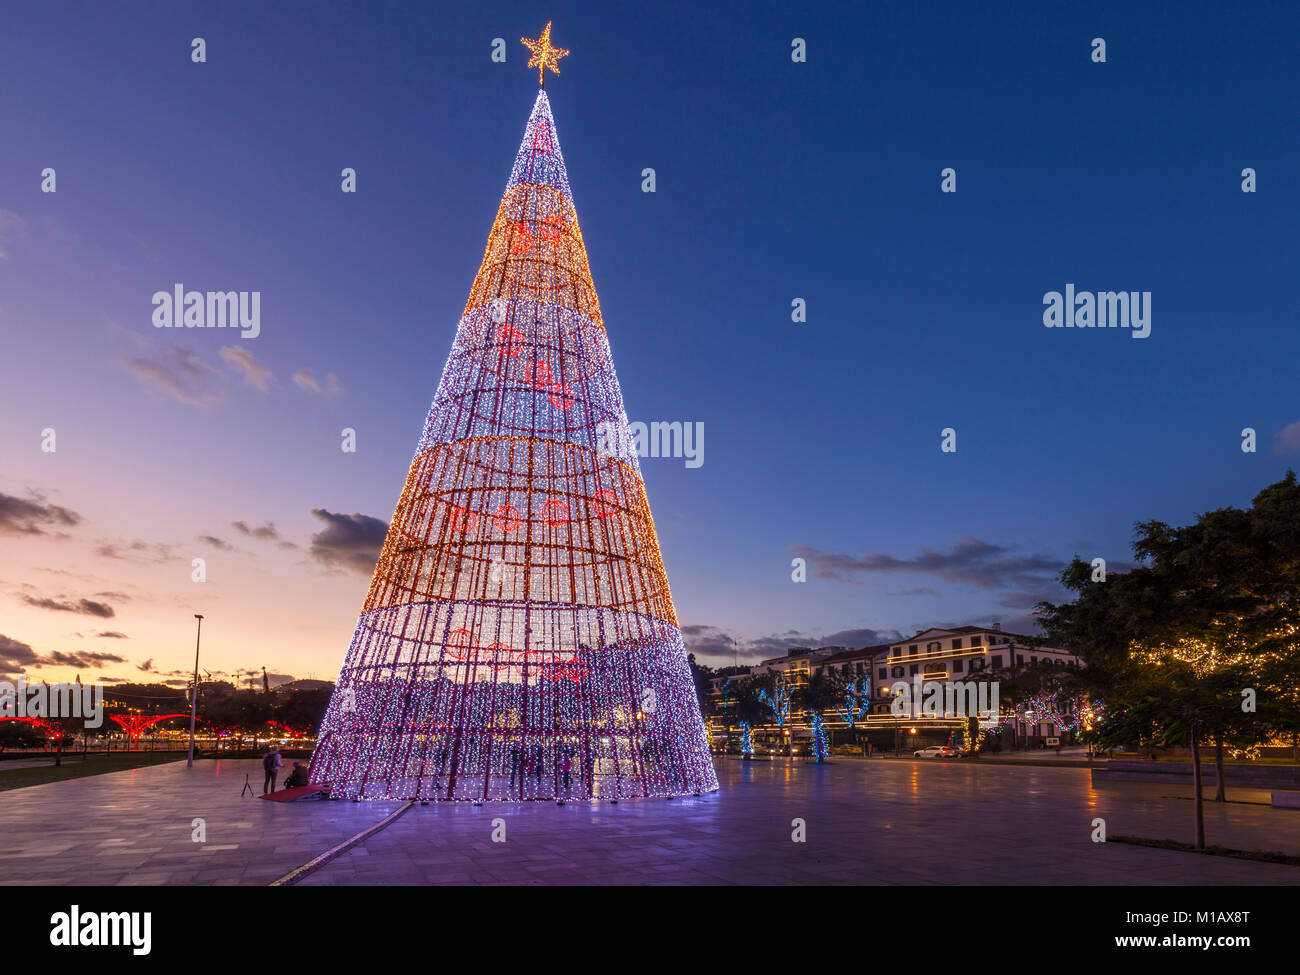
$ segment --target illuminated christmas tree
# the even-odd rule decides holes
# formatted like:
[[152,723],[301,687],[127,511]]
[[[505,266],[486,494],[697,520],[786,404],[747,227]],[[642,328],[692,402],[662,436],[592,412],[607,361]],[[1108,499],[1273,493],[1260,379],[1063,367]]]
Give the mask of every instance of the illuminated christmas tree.
[[[391,524],[320,734],[311,776],[345,797],[479,800],[601,798],[700,793],[718,786],[636,454],[623,449],[627,419],[545,90],[538,95]],[[539,40],[527,42],[541,78],[565,52],[550,46],[549,25]]]

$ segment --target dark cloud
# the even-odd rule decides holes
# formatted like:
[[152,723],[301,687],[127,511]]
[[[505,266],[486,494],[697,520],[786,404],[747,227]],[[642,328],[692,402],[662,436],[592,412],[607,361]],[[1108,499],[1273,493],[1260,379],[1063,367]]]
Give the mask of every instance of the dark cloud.
[[269,522],[256,528],[252,528],[245,522],[241,520],[230,523],[237,531],[246,536],[262,540],[273,540],[278,538],[278,532],[273,523]]
[[154,665],[153,658],[150,658],[137,665],[137,669],[143,672],[152,672],[156,670]]
[[105,603],[84,598],[76,599],[37,597],[22,594],[21,599],[28,604],[38,608],[90,615],[102,618],[111,618],[115,616],[115,612],[112,607]]
[[0,533],[15,535],[35,535],[48,534],[47,529],[53,527],[72,527],[81,523],[82,517],[72,510],[45,502],[43,496],[36,492],[31,492],[28,498],[22,498],[0,492]]
[[219,550],[231,551],[236,550],[234,546],[225,540],[215,536],[206,534],[197,536],[197,540],[203,543]]
[[128,639],[128,636],[124,633],[116,631],[100,631],[94,635],[98,638]]
[[854,556],[821,552],[808,546],[794,545],[795,553],[806,559],[817,578],[854,582],[861,576],[876,573],[933,575],[946,581],[990,589],[1031,588],[1060,573],[1067,563],[1063,560],[1045,555],[1016,555],[1017,546],[998,545],[970,537],[962,537],[946,552],[926,547],[910,558],[900,558],[882,553]]
[[241,520],[230,523],[243,536],[265,541],[275,541],[281,549],[294,549],[299,548],[295,543],[282,539],[274,523],[269,522],[257,527],[253,527]]
[[341,568],[368,575],[373,572],[389,525],[383,520],[357,513],[351,515],[331,512],[322,508],[314,508],[311,513],[327,526],[321,531],[313,534],[310,545],[310,555],[321,563],[332,568]]
[[897,641],[903,638],[904,634],[897,630],[878,630],[865,628],[836,631],[821,638],[813,645],[830,646],[839,645],[855,649]]
[[125,663],[126,659],[118,655],[100,651],[74,651],[68,652],[54,651],[42,660],[42,664],[51,665],[67,666],[82,669],[96,668],[111,663]]
[[1025,613],[1009,617],[1001,623],[1002,629],[1009,633],[1031,636],[1041,635],[1043,632],[1041,624],[1033,614]]
[[46,655],[37,654],[30,645],[0,634],[0,679],[12,680],[29,669],[45,666],[65,666],[80,669],[93,669],[107,664],[125,662],[124,657],[101,651],[56,651]]
[[681,627],[684,641],[689,651],[695,654],[699,662],[713,666],[726,666],[738,658],[741,663],[754,663],[761,660],[784,655],[793,647],[807,647],[842,646],[853,649],[895,641],[902,638],[902,634],[894,630],[879,630],[864,628],[841,630],[823,636],[791,629],[750,640],[735,639],[734,635],[722,628],[709,625],[695,624]]
[[785,655],[789,649],[796,647],[807,647],[842,646],[853,650],[902,639],[902,634],[895,630],[877,630],[869,628],[857,628],[837,631],[823,635],[793,630],[761,637],[750,642],[750,647],[764,659]]
[[[681,632],[688,650],[696,656],[699,662],[713,665],[707,658],[723,658],[732,659],[735,652],[730,634],[718,627],[698,624],[681,626]],[[739,649],[738,642],[735,650]]]
[[[945,551],[923,546],[915,556],[901,558],[882,553],[855,555],[828,553],[803,545],[794,546],[795,553],[807,560],[814,578],[854,583],[873,575],[927,575],[950,583],[1001,592],[995,604],[1006,608],[1027,610],[1040,600],[1060,598],[1064,592],[1057,578],[1067,564],[1066,560],[1042,554],[1027,555],[1020,552],[1018,546],[995,544],[971,537],[959,537],[950,549]],[[899,595],[940,594],[927,587],[905,591]]]
[[40,663],[40,657],[29,645],[0,634],[0,678],[10,679],[24,672],[26,668]]

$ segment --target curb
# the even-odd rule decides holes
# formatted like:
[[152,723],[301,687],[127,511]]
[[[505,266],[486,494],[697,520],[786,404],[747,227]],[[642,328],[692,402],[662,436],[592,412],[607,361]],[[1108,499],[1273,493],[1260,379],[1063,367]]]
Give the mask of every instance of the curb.
[[289,886],[295,884],[372,835],[386,827],[404,814],[415,805],[415,801],[411,800],[382,820],[308,862],[272,882],[267,886]]

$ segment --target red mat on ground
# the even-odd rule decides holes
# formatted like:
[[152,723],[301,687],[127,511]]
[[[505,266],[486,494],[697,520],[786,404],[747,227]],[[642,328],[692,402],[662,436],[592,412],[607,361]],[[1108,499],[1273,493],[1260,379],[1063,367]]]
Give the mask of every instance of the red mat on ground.
[[313,795],[322,793],[327,794],[330,790],[330,786],[308,785],[309,786],[294,787],[263,795],[259,798],[280,802],[286,802],[295,801]]

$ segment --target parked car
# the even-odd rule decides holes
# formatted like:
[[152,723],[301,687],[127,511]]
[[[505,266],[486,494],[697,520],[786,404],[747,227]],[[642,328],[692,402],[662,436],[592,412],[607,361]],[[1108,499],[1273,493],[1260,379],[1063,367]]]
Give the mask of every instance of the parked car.
[[960,753],[958,749],[945,745],[941,746],[935,745],[920,749],[914,752],[914,757],[927,758],[951,758],[960,757]]

